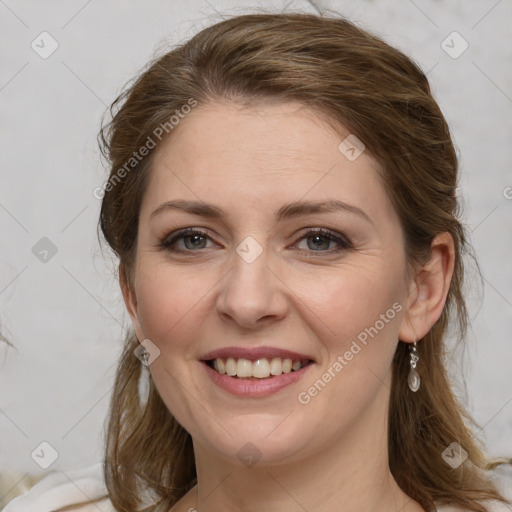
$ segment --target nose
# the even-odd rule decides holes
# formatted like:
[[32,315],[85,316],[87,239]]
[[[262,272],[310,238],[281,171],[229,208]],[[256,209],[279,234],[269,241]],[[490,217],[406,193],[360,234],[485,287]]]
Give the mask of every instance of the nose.
[[265,248],[254,261],[244,258],[242,253],[235,253],[233,259],[233,266],[222,281],[223,286],[218,297],[217,306],[219,314],[223,320],[248,329],[260,328],[285,317],[288,309],[288,302],[286,296],[286,286],[283,279],[276,270],[270,268],[268,252]]

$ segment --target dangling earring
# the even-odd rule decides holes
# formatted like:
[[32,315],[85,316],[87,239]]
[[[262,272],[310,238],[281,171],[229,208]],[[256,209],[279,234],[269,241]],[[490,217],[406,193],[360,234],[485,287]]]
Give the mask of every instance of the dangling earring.
[[408,384],[410,389],[415,392],[419,389],[420,385],[420,377],[418,373],[415,369],[417,365],[419,358],[417,349],[416,340],[413,344],[409,346],[410,358],[410,369],[408,377]]
[[141,370],[139,378],[138,385],[139,403],[142,409],[145,409],[148,400],[150,388],[150,381],[149,368],[147,363],[149,358],[149,354],[144,346],[142,346],[142,350],[139,357],[141,361]]

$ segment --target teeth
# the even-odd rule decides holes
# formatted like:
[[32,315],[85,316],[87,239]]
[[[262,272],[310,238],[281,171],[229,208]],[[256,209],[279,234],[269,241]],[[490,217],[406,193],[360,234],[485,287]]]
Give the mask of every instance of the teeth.
[[268,378],[270,375],[270,365],[268,359],[260,359],[251,364],[249,361],[249,365],[251,366],[251,376],[258,378]]
[[253,372],[252,371],[252,364],[250,360],[248,360],[240,358],[237,362],[236,367],[237,370],[236,375],[239,377],[251,377]]
[[281,375],[283,368],[283,364],[281,359],[279,358],[273,358],[270,362],[270,374],[274,375]]
[[236,376],[237,374],[237,366],[235,360],[232,358],[228,358],[226,361],[225,366],[225,370],[227,375],[232,376]]
[[252,377],[262,379],[272,376],[278,376],[284,373],[288,373],[299,370],[310,361],[305,360],[299,360],[293,361],[289,358],[284,359],[278,358],[273,358],[270,360],[263,358],[253,361],[242,358],[237,359],[233,358],[224,359],[218,358],[213,361],[213,368],[221,374],[226,374],[229,376],[243,378],[250,378]]
[[290,359],[285,359],[282,363],[282,372],[285,373],[290,373],[292,370],[293,365],[292,364],[292,360]]
[[223,360],[218,358],[214,360],[214,366],[215,370],[222,374],[225,374],[226,372],[225,364],[224,364]]

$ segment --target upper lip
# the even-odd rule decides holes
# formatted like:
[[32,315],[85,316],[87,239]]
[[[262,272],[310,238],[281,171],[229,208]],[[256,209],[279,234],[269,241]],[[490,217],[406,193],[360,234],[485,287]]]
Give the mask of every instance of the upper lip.
[[218,358],[227,358],[231,357],[236,359],[241,358],[251,360],[255,360],[264,358],[268,359],[277,358],[287,359],[288,358],[294,361],[301,360],[309,360],[314,361],[312,357],[289,350],[266,346],[249,348],[245,347],[226,347],[214,350],[202,356],[200,359],[206,361]]

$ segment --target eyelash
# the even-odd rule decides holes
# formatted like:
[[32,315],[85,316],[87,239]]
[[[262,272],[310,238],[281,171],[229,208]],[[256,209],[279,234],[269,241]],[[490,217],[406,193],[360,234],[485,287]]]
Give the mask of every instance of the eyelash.
[[[336,233],[324,228],[320,228],[311,230],[304,234],[298,241],[314,236],[322,236],[327,238],[329,242],[335,242],[339,244],[340,248],[333,250],[320,251],[308,250],[299,250],[302,252],[307,252],[316,255],[315,253],[324,254],[330,254],[352,249],[353,247],[349,240],[345,237],[336,236]],[[159,245],[159,247],[168,251],[178,253],[189,253],[200,252],[203,248],[196,250],[184,249],[184,250],[171,247],[179,240],[194,235],[199,235],[205,238],[210,238],[207,232],[198,228],[187,228],[176,232],[170,239],[167,235]]]

